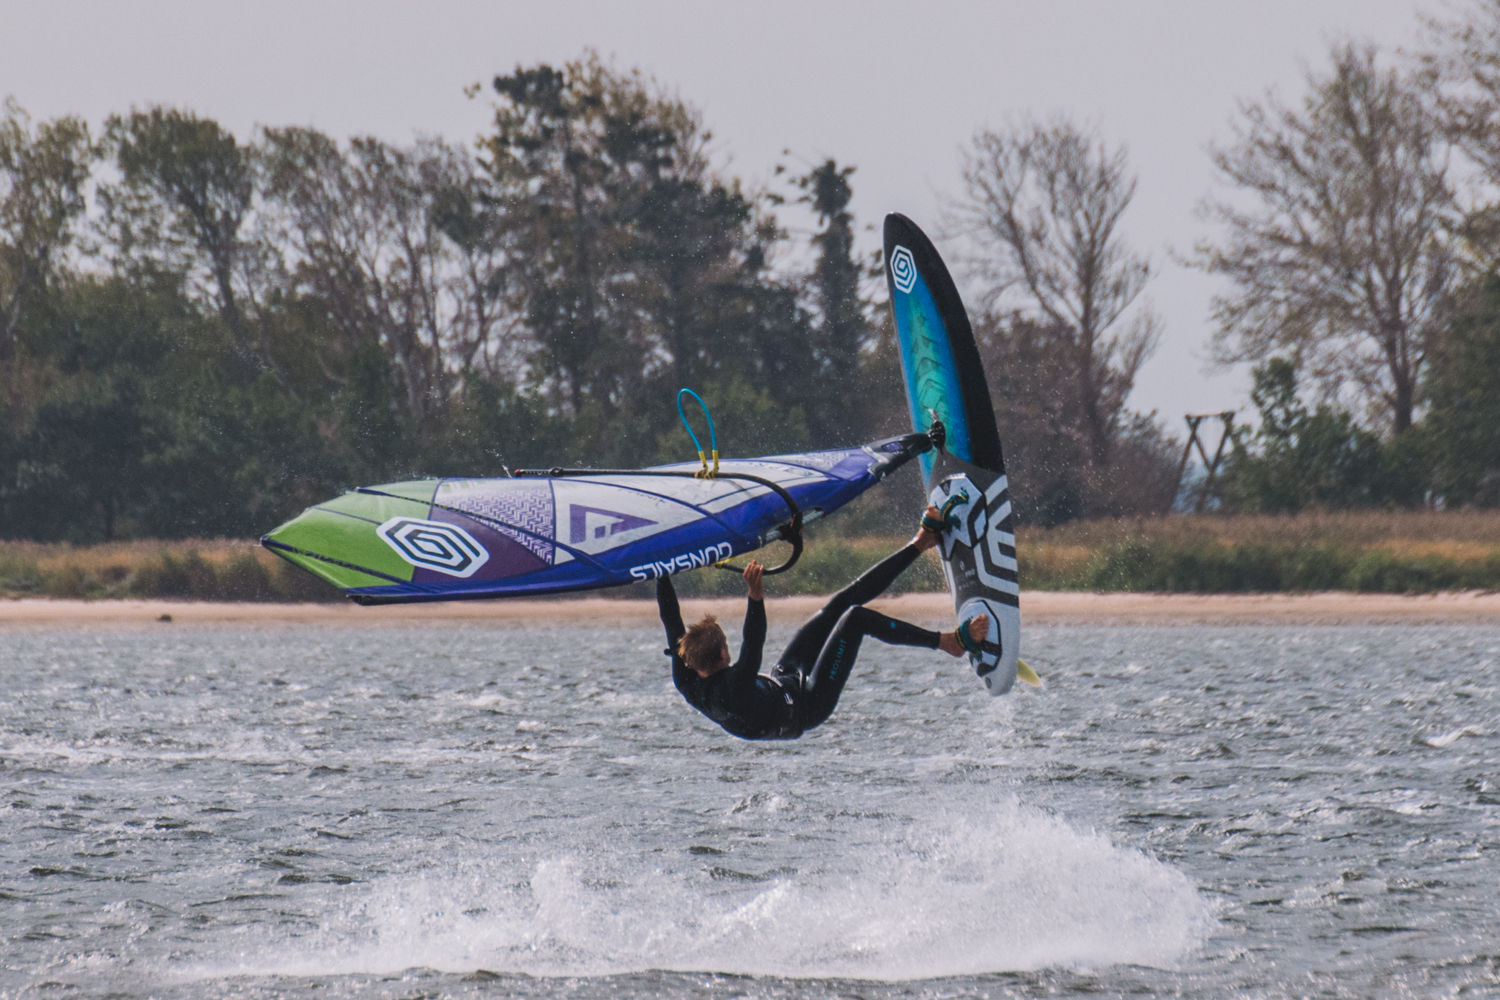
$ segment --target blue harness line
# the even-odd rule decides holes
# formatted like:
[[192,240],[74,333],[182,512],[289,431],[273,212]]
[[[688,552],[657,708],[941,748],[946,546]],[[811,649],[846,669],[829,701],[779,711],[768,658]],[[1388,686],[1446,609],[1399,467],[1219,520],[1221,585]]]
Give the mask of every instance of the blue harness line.
[[[698,478],[715,478],[719,471],[719,451],[717,447],[716,433],[710,412],[705,402],[694,390],[684,387],[679,390],[676,401],[679,416],[693,443],[703,467],[698,474]],[[700,440],[691,426],[683,408],[683,395],[689,396],[698,403],[707,423],[710,440],[712,463],[711,469]]]

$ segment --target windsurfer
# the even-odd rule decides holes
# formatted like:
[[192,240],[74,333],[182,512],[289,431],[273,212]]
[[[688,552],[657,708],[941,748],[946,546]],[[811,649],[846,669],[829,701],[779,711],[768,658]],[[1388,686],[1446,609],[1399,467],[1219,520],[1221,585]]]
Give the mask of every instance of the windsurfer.
[[743,572],[749,595],[739,658],[732,662],[725,634],[712,615],[686,628],[669,575],[657,579],[658,610],[667,635],[675,686],[689,703],[732,735],[747,739],[791,739],[821,724],[833,712],[864,637],[869,636],[888,644],[940,649],[956,657],[984,639],[989,617],[980,614],[951,632],[935,632],[877,612],[864,606],[883,592],[923,552],[939,544],[941,520],[938,508],[928,507],[921,528],[908,544],[872,567],[838,593],[797,632],[768,676],[759,673],[767,625],[760,563],[752,561]]

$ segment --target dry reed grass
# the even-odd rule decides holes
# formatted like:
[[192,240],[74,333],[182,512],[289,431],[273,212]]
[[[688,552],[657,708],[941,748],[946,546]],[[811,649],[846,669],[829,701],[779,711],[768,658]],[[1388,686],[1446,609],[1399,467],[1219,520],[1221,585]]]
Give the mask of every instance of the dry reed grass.
[[1500,510],[1418,511],[1394,510],[1390,511],[1308,512],[1296,515],[1181,515],[1153,518],[1105,519],[1070,523],[1054,529],[1023,529],[1019,538],[1028,549],[1054,545],[1073,545],[1092,549],[1131,538],[1181,546],[1216,541],[1226,545],[1263,544],[1322,544],[1364,548],[1380,544],[1441,543],[1469,543],[1500,550]]
[[1374,592],[1422,592],[1500,588],[1500,511],[1393,511],[1311,512],[1295,516],[1211,515],[1105,520],[1075,523],[1050,530],[1032,529],[1019,534],[1023,586],[1048,589],[1169,590],[1200,592],[1343,590]]
[[[1500,589],[1500,511],[1386,511],[1306,514],[1293,517],[1207,515],[1077,522],[1054,529],[1024,528],[1018,538],[1023,588],[1039,589],[1179,590],[1202,592],[1327,589],[1401,592],[1452,589]],[[213,600],[338,600],[338,592],[279,559],[248,539],[198,539],[173,541],[129,541],[90,546],[0,540],[0,595],[74,597],[180,597]],[[830,593],[905,541],[905,537],[819,537],[814,531],[798,568],[776,581],[782,594]],[[734,573],[693,573],[678,579],[683,596],[737,594],[742,585]],[[926,558],[904,576],[899,587],[912,591],[941,590],[944,584],[936,559]],[[786,555],[783,547],[763,554],[763,561],[776,562]]]
[[0,540],[0,595],[81,598],[170,597],[226,600],[333,599],[339,596],[248,539],[191,539],[166,541],[142,540],[83,546]]

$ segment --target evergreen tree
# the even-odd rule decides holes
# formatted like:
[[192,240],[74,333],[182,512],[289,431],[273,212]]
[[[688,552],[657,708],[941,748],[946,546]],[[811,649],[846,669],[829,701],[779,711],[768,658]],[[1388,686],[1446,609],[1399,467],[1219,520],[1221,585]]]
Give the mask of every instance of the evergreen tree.
[[1451,505],[1500,506],[1500,276],[1492,274],[1467,295],[1453,325],[1435,342],[1426,394],[1430,412],[1420,426],[1423,449],[1434,466],[1434,488]]
[[767,386],[778,406],[792,405],[807,370],[806,323],[790,294],[770,277],[765,264],[776,232],[737,185],[714,176],[705,151],[709,138],[693,110],[638,74],[621,74],[592,55],[559,69],[543,65],[495,78],[495,129],[486,142],[490,203],[509,205],[516,281],[514,301],[536,346],[530,360],[530,386],[548,398],[552,412],[576,422],[577,437],[590,441],[594,463],[639,463],[644,443],[655,441],[676,423],[671,401],[678,387],[730,386],[739,377]]
[[1229,509],[1262,513],[1294,513],[1308,506],[1326,509],[1359,508],[1382,502],[1392,497],[1389,481],[1382,473],[1382,446],[1375,436],[1359,427],[1349,414],[1324,404],[1309,412],[1298,396],[1296,366],[1284,358],[1274,358],[1256,369],[1251,397],[1260,414],[1260,425],[1253,438],[1255,449],[1242,438],[1236,438],[1225,473],[1225,504]]
[[802,201],[811,206],[821,227],[812,239],[818,253],[812,280],[819,321],[815,329],[814,356],[818,384],[809,397],[816,433],[829,441],[851,442],[866,434],[876,402],[864,389],[860,365],[873,336],[860,295],[861,270],[855,259],[853,217],[848,208],[853,196],[850,180],[856,168],[828,159],[794,181],[803,192]]

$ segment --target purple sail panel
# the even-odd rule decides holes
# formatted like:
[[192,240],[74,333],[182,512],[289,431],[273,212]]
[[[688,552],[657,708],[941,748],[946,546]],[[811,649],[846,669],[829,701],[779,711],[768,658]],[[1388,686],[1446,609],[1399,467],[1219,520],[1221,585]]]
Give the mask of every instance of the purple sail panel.
[[554,561],[555,510],[551,482],[544,480],[502,480],[470,480],[444,481],[437,497],[440,503],[483,519],[486,526],[509,538],[534,554],[546,564]]

